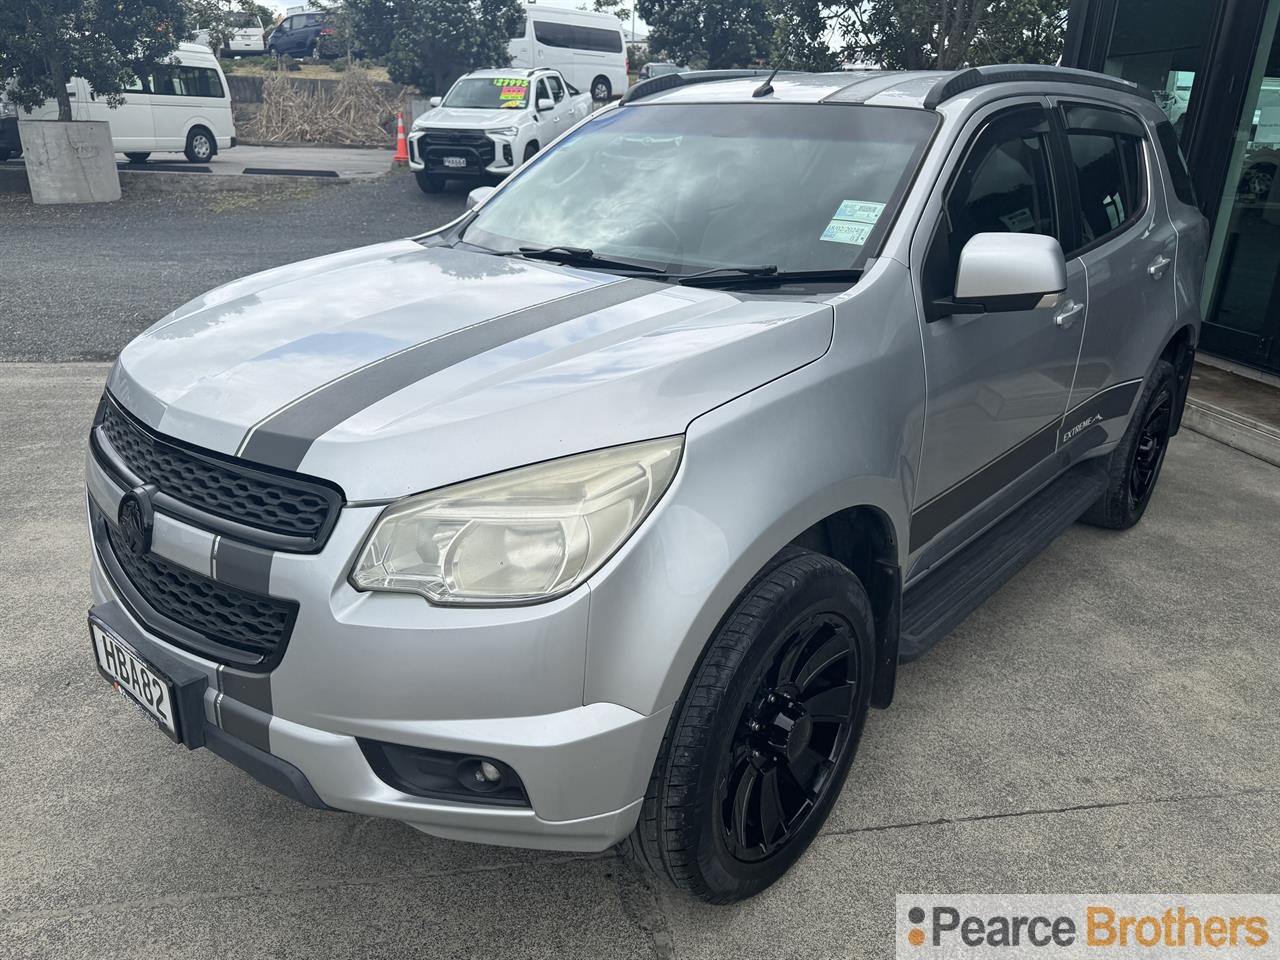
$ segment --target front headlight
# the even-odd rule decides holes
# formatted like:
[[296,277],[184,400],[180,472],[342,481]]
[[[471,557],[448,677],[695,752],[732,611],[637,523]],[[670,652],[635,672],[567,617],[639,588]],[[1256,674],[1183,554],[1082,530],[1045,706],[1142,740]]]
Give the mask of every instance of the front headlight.
[[519,130],[517,126],[508,126],[506,127],[489,130],[488,132],[493,135],[508,137],[514,137],[518,135]]
[[683,437],[670,437],[582,454],[518,469],[403,499],[386,510],[376,523],[353,568],[350,581],[359,590],[418,593],[437,604],[520,604],[550,599],[572,590],[599,569],[637,528],[670,485],[682,454]]

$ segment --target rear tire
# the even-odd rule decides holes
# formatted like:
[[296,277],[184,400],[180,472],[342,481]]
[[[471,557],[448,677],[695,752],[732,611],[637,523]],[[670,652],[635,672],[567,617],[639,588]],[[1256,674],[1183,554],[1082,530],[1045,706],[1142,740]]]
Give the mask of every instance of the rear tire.
[[431,194],[437,194],[444,191],[447,183],[447,179],[438,175],[429,174],[425,170],[421,171],[415,171],[415,178],[419,187],[424,193]]
[[212,134],[206,129],[202,127],[194,127],[188,134],[184,155],[189,162],[196,163],[205,163],[212,159],[216,151],[216,142]]
[[592,82],[591,89],[592,99],[598,102],[606,102],[611,98],[612,94],[611,84],[608,78],[603,76],[597,76]]
[[874,666],[874,620],[866,592],[853,572],[829,557],[792,547],[780,552],[739,597],[711,641],[670,719],[644,800],[639,825],[628,841],[632,856],[645,868],[666,878],[678,888],[710,903],[730,903],[758,894],[784,874],[815,838],[840,792],[857,747],[869,706]]
[[1106,491],[1081,518],[1081,522],[1098,527],[1120,530],[1128,529],[1140,521],[1149,503],[1160,474],[1170,438],[1178,387],[1175,370],[1169,362],[1160,360],[1148,379],[1129,425],[1119,444],[1104,461],[1109,479]]
[[125,155],[129,162],[135,164],[141,164],[146,162],[150,155],[150,152],[126,152]]

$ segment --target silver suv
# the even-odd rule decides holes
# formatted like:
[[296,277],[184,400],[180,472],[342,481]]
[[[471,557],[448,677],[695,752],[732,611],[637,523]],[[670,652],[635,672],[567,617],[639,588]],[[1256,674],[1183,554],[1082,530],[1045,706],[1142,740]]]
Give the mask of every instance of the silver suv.
[[1182,411],[1197,335],[1206,232],[1172,129],[1148,95],[1118,79],[1053,68],[995,67],[953,73],[677,74],[651,80],[577,126],[458,220],[428,235],[336,254],[231,282],[177,309],[127,347],[109,376],[88,455],[88,511],[94,547],[91,635],[98,668],[178,743],[211,750],[303,804],[393,818],[440,837],[563,850],[598,851],[627,839],[640,861],[696,896],[721,903],[751,896],[779,877],[819,831],[848,774],[869,708],[890,706],[898,664],[920,655],[1076,519],[1121,530],[1142,518]]

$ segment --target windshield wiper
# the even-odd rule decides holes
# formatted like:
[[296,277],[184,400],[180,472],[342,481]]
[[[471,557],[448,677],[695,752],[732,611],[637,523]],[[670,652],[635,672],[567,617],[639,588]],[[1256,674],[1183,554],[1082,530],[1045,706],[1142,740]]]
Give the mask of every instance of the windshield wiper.
[[566,245],[555,245],[544,247],[521,247],[516,251],[507,252],[502,255],[517,256],[530,259],[540,259],[577,266],[586,266],[607,268],[647,274],[662,274],[660,269],[633,262],[602,257],[598,256],[589,248]]
[[843,269],[800,271],[783,271],[774,266],[734,267],[715,268],[691,274],[673,274],[668,276],[675,283],[696,286],[759,285],[779,285],[793,283],[854,282],[861,276],[861,271],[856,269]]

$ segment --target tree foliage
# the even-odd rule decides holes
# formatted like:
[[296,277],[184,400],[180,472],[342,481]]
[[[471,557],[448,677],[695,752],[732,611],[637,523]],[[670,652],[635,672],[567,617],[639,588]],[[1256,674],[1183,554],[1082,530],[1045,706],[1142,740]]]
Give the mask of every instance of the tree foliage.
[[0,0],[0,86],[12,81],[9,97],[21,107],[34,108],[53,98],[59,104],[59,119],[72,120],[72,108],[66,85],[73,76],[85,77],[95,94],[116,105],[124,86],[138,73],[169,55],[189,32],[187,7],[179,0]]
[[355,32],[369,56],[384,57],[390,77],[397,82],[415,85],[426,94],[441,93],[460,75],[476,68],[507,66],[510,62],[509,39],[517,33],[525,15],[520,0],[347,0]]
[[847,59],[893,69],[947,69],[1002,62],[1055,62],[1062,52],[1068,0],[847,0],[824,8],[821,21],[846,39],[843,52]]
[[648,25],[651,55],[691,66],[715,69],[744,66],[765,61],[770,56],[774,27],[766,0],[636,0],[635,8]]

